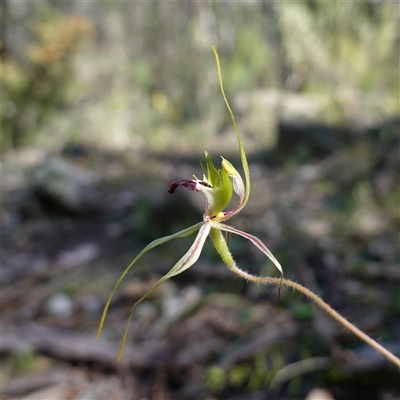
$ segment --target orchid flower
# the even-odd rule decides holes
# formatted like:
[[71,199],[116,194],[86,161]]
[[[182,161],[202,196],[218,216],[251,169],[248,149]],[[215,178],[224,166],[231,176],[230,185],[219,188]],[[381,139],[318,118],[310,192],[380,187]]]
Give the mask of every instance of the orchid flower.
[[[237,267],[229,250],[227,242],[222,232],[229,234],[236,234],[249,240],[273,262],[283,276],[282,267],[264,243],[256,237],[224,223],[228,219],[239,213],[247,203],[250,192],[250,173],[240,133],[235,118],[224,93],[219,59],[216,49],[212,46],[215,58],[219,85],[222,95],[231,117],[236,131],[243,170],[245,177],[245,183],[239,173],[229,161],[222,157],[221,168],[217,170],[209,154],[205,151],[206,167],[207,175],[203,175],[202,179],[197,178],[173,181],[168,192],[173,194],[178,187],[182,186],[187,189],[203,193],[206,198],[206,206],[202,221],[177,233],[154,240],[143,249],[123,272],[111,292],[104,308],[96,339],[100,336],[108,309],[115,291],[121,282],[139,258],[153,248],[177,238],[186,237],[198,231],[196,238],[186,254],[143,296],[135,303],[131,309],[129,318],[121,342],[117,361],[121,358],[130,323],[135,307],[150,295],[164,282],[190,268],[198,259],[209,235],[217,251],[229,269]],[[237,206],[233,210],[224,211],[231,200],[234,191],[239,199]]]

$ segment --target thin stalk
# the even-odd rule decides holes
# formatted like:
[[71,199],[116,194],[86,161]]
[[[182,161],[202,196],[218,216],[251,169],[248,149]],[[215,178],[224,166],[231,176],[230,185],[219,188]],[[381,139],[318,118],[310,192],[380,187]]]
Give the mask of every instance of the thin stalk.
[[324,310],[328,314],[343,326],[352,332],[356,336],[376,350],[400,369],[400,359],[386,349],[359,329],[333,309],[318,296],[307,288],[297,283],[287,279],[282,278],[262,277],[252,275],[242,270],[235,265],[228,268],[236,274],[245,279],[252,282],[270,285],[279,285],[291,288],[300,292]]

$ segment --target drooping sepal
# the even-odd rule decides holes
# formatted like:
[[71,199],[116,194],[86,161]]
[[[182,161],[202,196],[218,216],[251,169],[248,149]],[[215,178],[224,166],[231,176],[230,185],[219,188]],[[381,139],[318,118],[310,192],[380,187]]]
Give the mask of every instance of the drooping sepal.
[[[170,271],[166,274],[143,296],[139,300],[135,302],[130,311],[130,315],[126,324],[123,336],[121,340],[117,362],[121,359],[130,324],[135,308],[139,304],[149,296],[163,283],[173,277],[185,271],[193,265],[198,259],[200,255],[211,228],[210,222],[201,224],[199,231],[193,244],[181,259],[172,267]],[[198,224],[192,227],[190,232],[192,232],[194,228],[198,229]]]
[[133,260],[124,271],[119,278],[113,288],[108,298],[103,310],[102,316],[100,321],[96,338],[97,340],[100,336],[102,331],[106,316],[114,294],[117,288],[128,273],[134,265],[145,253],[154,248],[160,245],[168,242],[174,239],[188,236],[192,234],[201,228],[205,223],[201,222],[190,227],[171,235],[160,238],[153,241],[144,248]]

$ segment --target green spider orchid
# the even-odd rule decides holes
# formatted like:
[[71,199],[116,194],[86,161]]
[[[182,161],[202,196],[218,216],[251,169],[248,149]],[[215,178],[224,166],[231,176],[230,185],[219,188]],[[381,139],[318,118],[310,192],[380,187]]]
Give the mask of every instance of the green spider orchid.
[[[282,267],[273,255],[261,240],[250,234],[223,223],[226,220],[232,217],[241,211],[248,201],[250,190],[250,173],[241,137],[235,118],[227,100],[224,92],[218,55],[214,46],[212,46],[215,58],[220,89],[236,130],[243,169],[245,176],[245,184],[240,175],[230,162],[222,157],[221,169],[217,170],[209,154],[205,152],[207,176],[203,175],[203,180],[197,178],[173,181],[168,192],[173,194],[179,185],[191,190],[204,193],[206,200],[206,208],[203,217],[203,221],[174,234],[157,239],[146,246],[136,257],[125,270],[120,277],[111,292],[104,308],[96,339],[100,336],[108,309],[116,289],[129,271],[139,258],[151,249],[174,239],[188,236],[199,231],[192,245],[186,253],[172,268],[169,272],[165,275],[142,297],[133,305],[121,342],[117,361],[121,358],[130,323],[135,307],[150,295],[158,287],[164,282],[190,268],[198,259],[208,235],[222,259],[229,268],[236,266],[235,262],[230,252],[222,231],[239,235],[249,240],[271,260],[283,275]],[[233,191],[239,196],[238,205],[232,210],[224,211],[232,199]]]

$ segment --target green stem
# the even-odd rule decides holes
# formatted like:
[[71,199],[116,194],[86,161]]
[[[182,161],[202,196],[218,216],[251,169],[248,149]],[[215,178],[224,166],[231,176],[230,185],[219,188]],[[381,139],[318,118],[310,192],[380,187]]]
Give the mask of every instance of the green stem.
[[252,282],[273,285],[282,285],[291,288],[300,292],[324,310],[328,314],[343,326],[349,330],[355,335],[376,350],[386,358],[400,368],[400,359],[386,349],[359,329],[333,309],[318,296],[307,288],[297,283],[287,279],[282,278],[262,277],[255,276],[242,270],[235,265],[231,265],[229,269],[240,277]]

